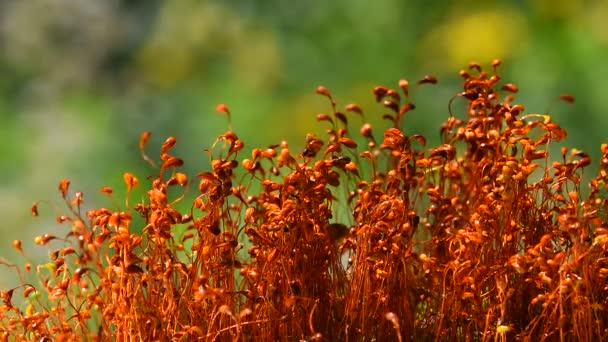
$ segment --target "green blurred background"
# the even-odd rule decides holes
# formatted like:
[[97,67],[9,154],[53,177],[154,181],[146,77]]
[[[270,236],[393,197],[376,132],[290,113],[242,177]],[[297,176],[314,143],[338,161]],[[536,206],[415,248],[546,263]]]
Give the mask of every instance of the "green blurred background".
[[[234,128],[249,148],[288,140],[296,150],[302,147],[305,132],[322,132],[314,114],[330,110],[327,101],[313,93],[319,83],[329,88],[342,106],[357,101],[377,128],[383,109],[373,102],[371,88],[379,83],[395,87],[401,77],[415,81],[430,73],[439,77],[439,85],[419,88],[413,96],[418,108],[406,118],[407,132],[423,133],[436,142],[440,124],[447,116],[447,101],[461,89],[458,71],[474,60],[488,66],[493,58],[502,58],[502,78],[521,87],[517,99],[531,112],[544,112],[557,96],[565,92],[576,95],[576,105],[556,104],[551,107],[552,117],[569,131],[566,145],[587,150],[597,159],[600,142],[606,141],[608,102],[608,2],[604,0],[458,1],[399,0],[215,1],[112,0],[96,1],[66,0],[1,0],[0,9],[0,175],[1,256],[21,264],[23,260],[9,245],[19,237],[35,264],[47,255],[45,248],[34,248],[33,239],[37,234],[58,232],[67,228],[54,225],[57,212],[51,205],[41,204],[39,218],[31,218],[30,207],[34,200],[48,200],[62,208],[56,185],[63,176],[71,179],[73,190],[83,190],[88,207],[114,205],[97,191],[101,185],[123,189],[122,174],[128,169],[143,179],[154,172],[141,160],[137,147],[139,134],[146,129],[154,133],[148,150],[153,156],[161,142],[171,134],[179,141],[175,152],[186,160],[189,175],[209,166],[205,151],[228,126],[225,118],[214,111],[216,103],[227,103],[233,114]],[[0,269],[0,289],[17,284],[14,273],[3,265]]]

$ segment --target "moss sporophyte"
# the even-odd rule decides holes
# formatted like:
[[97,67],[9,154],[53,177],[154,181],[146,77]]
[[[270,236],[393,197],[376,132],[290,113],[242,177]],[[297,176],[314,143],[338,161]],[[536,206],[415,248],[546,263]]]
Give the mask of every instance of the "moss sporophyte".
[[[441,142],[429,147],[425,135],[407,135],[401,127],[414,107],[411,90],[438,82],[430,75],[415,83],[400,80],[396,89],[378,85],[372,94],[382,106],[386,127],[378,132],[368,120],[369,116],[358,104],[339,105],[327,87],[319,86],[315,92],[328,100],[331,112],[318,114],[316,119],[328,128],[326,136],[306,135],[303,149],[293,150],[287,142],[244,152],[245,144],[232,129],[220,135],[209,151],[212,167],[193,176],[179,171],[185,161],[172,153],[176,138],[166,138],[156,159],[144,152],[151,133],[142,133],[139,148],[156,175],[145,179],[125,172],[126,197],[117,208],[84,209],[84,194],[72,191],[68,179],[60,181],[59,191],[67,209],[56,220],[67,228],[63,235],[42,234],[33,242],[51,248],[49,261],[38,266],[3,263],[16,269],[23,285],[0,292],[0,340],[63,341],[71,340],[336,341],[516,340],[543,341],[565,340],[598,341],[608,336],[608,199],[608,145],[602,143],[598,174],[582,185],[582,171],[592,163],[588,153],[564,147],[558,156],[549,156],[549,148],[567,136],[550,114],[526,113],[523,105],[514,103],[518,87],[501,81],[495,60],[489,73],[474,63],[460,73],[464,86],[449,102],[450,111],[440,127]],[[32,214],[44,213],[45,202],[32,206]],[[221,104],[215,109],[233,119],[227,105]],[[18,240],[12,244],[22,254],[25,246]],[[101,187],[103,193],[114,197],[112,188]],[[573,96],[563,95],[560,99],[573,103]],[[456,112],[454,104],[461,104],[465,111]],[[143,189],[141,199],[130,194]]]

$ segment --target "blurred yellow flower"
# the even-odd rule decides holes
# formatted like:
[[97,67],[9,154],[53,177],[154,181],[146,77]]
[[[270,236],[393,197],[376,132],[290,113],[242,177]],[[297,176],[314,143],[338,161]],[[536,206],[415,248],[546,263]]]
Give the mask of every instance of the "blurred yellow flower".
[[487,63],[495,58],[505,59],[523,51],[526,47],[527,39],[527,24],[524,16],[516,10],[505,8],[495,8],[486,10],[474,11],[466,13],[454,12],[446,22],[435,27],[424,38],[418,53],[423,65],[431,64],[433,68],[440,68],[444,70],[451,70],[461,67],[471,61],[478,61],[482,63]]
[[160,11],[154,30],[137,55],[137,64],[144,79],[158,86],[170,88],[180,81],[199,75],[205,68],[205,59],[212,56],[223,55],[226,49],[232,45],[239,36],[247,35],[238,16],[227,7],[203,1],[184,0],[182,1],[167,1]]
[[272,88],[280,78],[281,72],[281,60],[280,49],[276,38],[272,31],[264,30],[259,30],[256,32],[249,32],[247,36],[243,35],[237,39],[231,52],[232,64],[232,70],[235,78],[250,88],[260,90]]

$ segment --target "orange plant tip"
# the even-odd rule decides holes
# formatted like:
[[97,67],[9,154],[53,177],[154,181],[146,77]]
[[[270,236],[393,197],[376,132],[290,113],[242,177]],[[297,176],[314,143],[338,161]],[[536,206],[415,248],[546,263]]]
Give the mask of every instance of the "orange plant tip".
[[34,240],[34,243],[38,245],[42,245],[44,244],[44,240],[42,236],[36,236]]
[[392,322],[396,322],[397,320],[397,315],[392,312],[389,312],[385,314],[385,318],[390,321]]
[[183,186],[187,185],[187,183],[188,179],[186,174],[177,172],[179,173],[176,173],[175,178],[180,185]]
[[507,83],[502,86],[501,89],[512,93],[517,93],[519,90],[517,86],[513,84]]
[[103,194],[111,195],[113,192],[112,188],[108,187],[102,187],[101,189],[100,187],[100,192],[105,193]]
[[230,113],[229,109],[226,104],[222,104],[224,103],[216,105],[216,111],[219,113],[228,114]]
[[362,114],[362,109],[356,104],[349,104],[346,106],[346,110],[350,112],[354,112],[360,114]]
[[147,131],[141,132],[139,144],[140,149],[143,149],[146,144],[150,138],[151,136],[151,132]]
[[166,160],[168,158],[166,155],[169,150],[176,144],[176,138],[172,136],[171,136],[167,138],[161,147],[161,154],[160,152],[161,158],[162,160]]
[[408,96],[409,94],[409,82],[406,80],[405,79],[401,79],[399,82],[399,86],[402,90],[404,93],[404,95]]
[[137,178],[130,173],[124,173],[123,178],[129,190],[130,190],[135,186],[139,184],[139,182]]
[[69,179],[65,178],[61,180],[58,187],[63,197],[65,198],[67,195],[70,183]]
[[21,240],[16,239],[16,240],[13,241],[13,247],[19,251],[19,252],[23,253],[22,244]]
[[45,234],[43,235],[39,235],[34,239],[34,243],[38,245],[45,245],[50,241],[55,239],[58,238],[54,236],[49,234]]
[[422,79],[418,81],[418,84],[423,84],[427,83],[434,84],[438,83],[438,81],[436,77],[429,75],[425,75]]
[[389,90],[387,87],[383,86],[377,86],[373,88],[372,92],[375,96],[376,98],[376,102],[380,102],[388,92]]
[[32,217],[33,216],[37,216],[39,215],[38,210],[38,203],[36,202],[34,202],[31,208]]
[[330,96],[330,92],[329,91],[326,87],[321,85],[316,88],[316,93],[320,95],[326,96]]
[[575,97],[573,95],[567,94],[563,94],[559,96],[560,99],[568,103],[574,103],[575,101]]

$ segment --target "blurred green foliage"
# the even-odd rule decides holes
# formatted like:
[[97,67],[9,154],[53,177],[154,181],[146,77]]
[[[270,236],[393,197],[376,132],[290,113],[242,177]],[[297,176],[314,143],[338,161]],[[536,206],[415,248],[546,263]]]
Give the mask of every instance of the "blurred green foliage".
[[[72,179],[73,188],[83,190],[89,205],[113,206],[96,191],[101,185],[122,188],[122,173],[128,169],[143,178],[153,172],[141,159],[137,148],[139,134],[146,129],[154,133],[149,149],[152,154],[169,134],[178,138],[177,152],[186,160],[186,169],[191,173],[209,166],[204,149],[210,147],[217,135],[228,129],[226,118],[214,112],[215,103],[226,102],[233,113],[234,129],[250,148],[288,140],[292,147],[301,148],[305,132],[323,132],[314,119],[316,113],[330,110],[327,100],[313,94],[316,86],[322,83],[330,89],[341,105],[358,102],[377,126],[383,109],[374,103],[370,88],[378,84],[393,86],[403,77],[414,81],[427,74],[437,75],[440,85],[422,88],[413,95],[418,108],[407,117],[408,130],[437,139],[439,124],[447,117],[447,101],[459,90],[458,71],[474,60],[488,65],[493,58],[502,58],[502,79],[520,86],[518,98],[530,112],[544,112],[550,105],[553,118],[570,132],[566,145],[583,149],[598,157],[599,143],[606,140],[608,66],[608,2],[601,0],[460,1],[386,0],[285,1],[273,0],[241,1],[182,0],[178,1],[109,0],[99,1],[63,0],[0,1],[0,147],[0,206],[2,243],[0,255],[13,259],[17,256],[9,247],[14,238],[24,239],[24,247],[30,251],[34,235],[54,230],[52,216],[56,214],[51,206],[41,206],[41,214],[48,218],[32,220],[28,210],[33,200],[46,199],[60,204],[56,184],[63,176]],[[552,103],[564,91],[578,97],[575,106]],[[10,278],[1,276],[0,288],[12,285]],[[31,250],[30,255],[42,257],[40,250]]]

